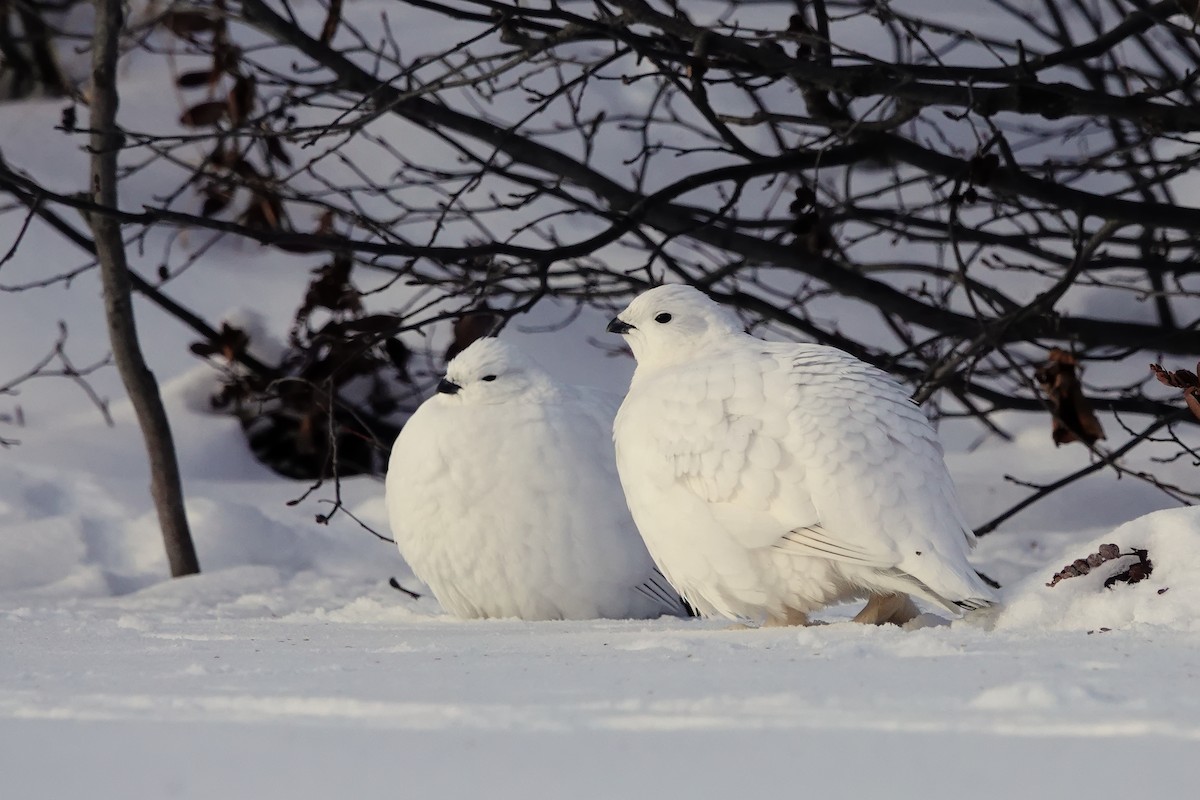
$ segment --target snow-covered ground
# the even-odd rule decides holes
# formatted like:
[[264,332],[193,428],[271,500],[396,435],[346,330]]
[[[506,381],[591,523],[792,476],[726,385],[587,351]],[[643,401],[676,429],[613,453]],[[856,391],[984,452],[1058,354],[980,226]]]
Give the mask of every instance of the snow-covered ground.
[[[1200,735],[1200,511],[1170,508],[1172,501],[1146,485],[1100,472],[1027,510],[980,543],[976,565],[1005,584],[1006,610],[949,624],[926,615],[913,630],[852,626],[845,608],[830,611],[828,625],[796,630],[731,630],[711,621],[463,622],[447,618],[428,594],[416,601],[388,586],[389,577],[423,592],[394,549],[340,515],[327,527],[313,521],[329,491],[290,507],[308,486],[274,476],[251,458],[236,421],[200,411],[213,374],[185,352],[194,335],[140,300],[139,323],[174,424],[203,575],[167,581],[139,436],[111,369],[92,380],[113,402],[114,427],[107,428],[82,393],[65,381],[36,381],[0,401],[0,415],[22,406],[25,425],[0,422],[0,436],[22,442],[0,452],[0,798],[325,798],[352,793],[420,798],[869,796],[989,798],[1134,795],[1182,798],[1193,786]],[[1088,463],[1081,447],[1053,448],[1046,419],[1002,417],[1017,438],[973,447],[976,431],[959,422],[942,427],[951,466],[973,524],[983,523],[1029,491],[1001,479],[1050,480]],[[230,310],[229,278],[279,332],[302,295],[311,262],[225,241],[167,288],[213,321]],[[82,364],[105,352],[95,276],[85,273],[70,286],[0,296],[0,383],[25,369],[53,340],[57,318],[72,325],[68,350]],[[83,187],[87,169],[77,141],[54,131],[61,103],[32,101],[0,115],[5,157],[65,192]],[[558,375],[622,390],[632,365],[585,344],[603,337],[604,315],[588,312],[559,332],[508,331]],[[1141,584],[1102,587],[1127,558],[1047,588],[1054,572],[1108,542],[1148,549],[1155,571]],[[87,261],[56,235],[36,224],[0,278],[5,287]],[[386,532],[381,481],[359,477],[342,486],[349,510]],[[125,114],[159,120],[153,74],[127,68]],[[133,255],[136,268],[151,275],[165,245],[161,236]],[[22,223],[21,214],[0,215],[0,251],[5,251]],[[1167,469],[1181,485],[1195,485],[1196,468],[1182,462]],[[564,309],[542,308],[528,325],[568,316]],[[148,177],[131,187],[135,200],[159,190]],[[1114,447],[1121,427],[1105,417]]]
[[[1168,511],[1103,538],[1152,549],[1160,563],[1149,581],[1107,592],[1098,573],[1047,588],[1041,584],[1071,555],[1084,555],[1092,543],[1080,543],[1014,590],[1013,604],[998,618],[903,630],[838,623],[801,630],[734,631],[714,622],[460,622],[444,617],[431,599],[412,600],[385,585],[389,573],[415,587],[391,548],[347,530],[320,529],[281,503],[290,488],[268,479],[191,480],[193,518],[207,573],[178,581],[157,581],[163,567],[145,501],[134,498],[140,470],[131,462],[127,478],[5,464],[0,524],[0,764],[8,797],[324,797],[339,791],[392,791],[434,797],[608,797],[645,790],[700,797],[819,788],[843,796],[864,792],[1007,798],[1031,788],[1109,793],[1179,789],[1189,784],[1200,730],[1200,627],[1194,619],[1200,514]],[[377,497],[358,509],[378,516]]]
[[[274,477],[249,457],[235,422],[191,410],[188,399],[202,377],[192,372],[167,385],[204,575],[169,582],[148,497],[139,441],[124,402],[114,405],[115,429],[100,425],[93,411],[21,432],[23,444],[0,454],[0,767],[7,798],[55,798],[83,794],[97,798],[326,797],[345,790],[408,793],[422,797],[612,797],[644,791],[698,797],[809,791],[993,798],[1073,792],[1170,792],[1189,786],[1200,735],[1200,618],[1200,512],[1165,510],[1115,531],[1032,531],[1038,514],[983,540],[977,563],[1005,582],[1009,607],[998,615],[945,624],[928,615],[915,630],[854,626],[836,609],[829,625],[799,630],[732,630],[710,621],[464,622],[447,618],[428,595],[415,601],[387,585],[389,576],[420,590],[393,548],[341,518],[326,528],[312,522],[314,506],[286,506],[305,487]],[[1128,558],[1046,588],[1053,572],[1109,541],[1149,549],[1156,570],[1142,583],[1105,590],[1101,582]],[[343,487],[350,509],[385,530],[380,482],[357,478]],[[969,504],[996,491],[970,479],[962,486]],[[1115,484],[1103,478],[1088,489],[1097,500]]]

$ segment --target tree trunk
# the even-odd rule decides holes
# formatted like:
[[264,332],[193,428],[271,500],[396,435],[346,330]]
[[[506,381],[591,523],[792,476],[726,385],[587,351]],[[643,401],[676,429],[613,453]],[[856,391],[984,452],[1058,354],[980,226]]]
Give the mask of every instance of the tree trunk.
[[[151,488],[173,577],[199,573],[199,565],[185,514],[182,489],[172,436],[155,378],[147,366],[139,346],[131,297],[131,284],[120,225],[113,216],[93,214],[88,217],[94,236],[101,274],[108,330],[116,366],[131,400],[143,435],[151,469]],[[123,23],[122,0],[96,0],[96,19],[93,46],[91,120],[91,187],[94,203],[116,209],[118,202],[117,158],[124,139],[115,126],[119,99],[116,84],[119,36]]]

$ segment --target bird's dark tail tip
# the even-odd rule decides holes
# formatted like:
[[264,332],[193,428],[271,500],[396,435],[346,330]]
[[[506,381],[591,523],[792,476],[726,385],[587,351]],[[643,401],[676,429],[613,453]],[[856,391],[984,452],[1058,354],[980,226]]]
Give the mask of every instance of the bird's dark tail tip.
[[954,601],[954,605],[965,611],[974,611],[986,608],[992,607],[996,605],[996,601],[983,598],[969,598],[964,600]]

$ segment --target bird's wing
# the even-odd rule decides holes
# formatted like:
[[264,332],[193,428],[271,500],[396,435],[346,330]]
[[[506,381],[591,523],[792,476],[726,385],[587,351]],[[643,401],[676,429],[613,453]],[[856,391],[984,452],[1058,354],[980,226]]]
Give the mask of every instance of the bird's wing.
[[783,498],[784,467],[790,459],[784,450],[787,416],[771,411],[766,402],[765,372],[781,372],[767,353],[751,359],[709,358],[654,375],[650,382],[633,386],[629,412],[623,411],[618,423],[623,429],[617,445],[639,442],[645,446],[623,448],[628,459],[653,458],[655,463],[642,465],[639,474],[665,491],[683,491],[705,502],[705,516],[743,548],[765,548],[777,543],[791,528],[818,524],[817,512],[799,491]]
[[818,557],[879,568],[890,568],[895,562],[894,555],[889,552],[867,550],[857,544],[834,537],[821,524],[814,524],[791,530],[772,546],[784,552],[813,557]]
[[[934,429],[906,391],[887,374],[831,347],[777,346],[776,356],[785,371],[790,391],[771,394],[771,405],[788,419],[785,448],[795,460],[789,471],[800,476],[820,522],[819,530],[792,530],[784,547],[837,551],[839,558],[868,561],[878,566],[894,566],[951,593],[973,587],[973,581],[956,578],[975,539],[964,519]],[[947,568],[954,574],[938,575]]]
[[767,547],[883,568],[893,567],[932,548],[966,550],[971,536],[964,522],[933,429],[905,392],[890,376],[838,350],[826,347],[771,344],[755,340],[744,348],[660,375],[646,400],[658,401],[655,430],[644,432],[666,458],[666,476],[707,502],[713,519],[741,545],[750,548]]

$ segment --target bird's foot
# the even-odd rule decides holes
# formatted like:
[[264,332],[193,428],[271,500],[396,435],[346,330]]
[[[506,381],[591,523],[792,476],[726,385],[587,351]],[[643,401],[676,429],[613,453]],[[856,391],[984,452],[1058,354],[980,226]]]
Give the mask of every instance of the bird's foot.
[[794,627],[799,626],[806,627],[812,624],[809,620],[807,614],[788,608],[784,618],[771,617],[764,623],[764,627]]
[[739,622],[733,622],[724,629],[727,631],[751,631],[761,627],[807,627],[811,625],[824,625],[824,622],[809,620],[809,615],[792,608],[787,608],[787,616],[770,616],[765,620],[756,623],[751,621]]
[[892,624],[901,626],[918,617],[920,613],[916,606],[908,595],[900,593],[870,595],[864,608],[853,618],[854,622],[877,625]]

